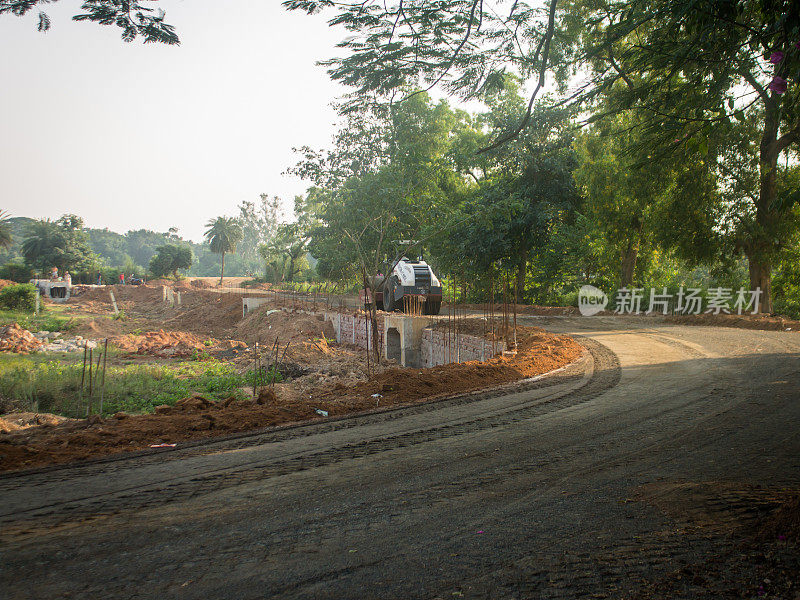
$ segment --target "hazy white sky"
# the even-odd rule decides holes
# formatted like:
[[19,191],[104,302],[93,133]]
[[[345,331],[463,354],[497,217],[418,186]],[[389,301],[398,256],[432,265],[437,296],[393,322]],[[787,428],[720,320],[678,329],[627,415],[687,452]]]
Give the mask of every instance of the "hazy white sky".
[[329,29],[322,18],[284,11],[277,0],[211,2],[207,0],[163,0],[152,5],[166,9],[168,22],[177,26],[181,46],[121,42],[119,28],[69,20],[80,8],[79,0],[63,0],[45,7],[52,18],[52,30],[43,35],[36,31],[36,15],[0,17],[0,45],[5,59],[0,64],[0,179],[3,191],[0,207],[15,216],[56,218],[66,212],[82,215],[90,227],[107,227],[118,232],[141,228],[163,231],[175,225],[184,237],[200,240],[206,220],[221,214],[233,215],[241,200],[257,200],[260,193],[279,195],[289,203],[307,184],[280,173],[296,162],[292,146],[327,146],[334,131],[335,114],[329,104],[341,92],[314,61],[332,56],[341,34]]

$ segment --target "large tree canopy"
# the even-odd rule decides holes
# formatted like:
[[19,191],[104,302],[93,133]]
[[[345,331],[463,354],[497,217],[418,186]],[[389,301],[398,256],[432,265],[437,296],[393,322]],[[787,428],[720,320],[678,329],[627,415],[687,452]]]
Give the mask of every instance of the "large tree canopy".
[[94,266],[96,259],[89,246],[88,237],[84,231],[82,219],[74,215],[64,215],[54,223],[48,220],[36,221],[30,224],[26,231],[26,235],[21,247],[21,251],[26,263],[31,267],[43,273],[54,267],[58,267],[59,271],[88,269]]
[[[439,86],[464,98],[482,98],[514,75],[531,82],[526,112],[500,129],[482,152],[520,136],[532,118],[534,102],[549,70],[559,85],[580,82],[561,102],[583,106],[587,123],[633,110],[637,116],[627,124],[642,131],[636,138],[653,149],[648,160],[656,161],[677,154],[688,160],[704,157],[723,129],[729,147],[750,152],[757,162],[758,175],[748,195],[753,199],[736,218],[752,215],[750,227],[740,229],[738,247],[749,258],[751,287],[763,289],[765,310],[770,311],[771,266],[785,239],[785,225],[797,195],[778,196],[778,158],[786,152],[796,153],[800,130],[800,4],[791,0],[628,0],[624,1],[552,0],[536,7],[517,1],[485,3],[480,0],[446,0],[434,3],[418,0],[389,3],[378,0],[332,2],[328,0],[288,0],[283,3],[290,10],[333,12],[329,23],[347,28],[353,35],[340,44],[346,55],[326,61],[332,78],[352,87],[354,94],[346,110],[360,111],[379,100],[390,104],[409,95],[397,94],[402,86]],[[754,118],[759,140],[748,148],[751,138],[736,136],[735,122]],[[732,153],[718,149],[720,175],[730,180],[739,174],[723,159]]]
[[175,244],[165,244],[157,248],[157,253],[154,255],[149,264],[150,271],[157,277],[163,277],[171,274],[177,281],[178,277],[178,271],[188,269],[191,267],[194,260],[192,249],[188,246]]

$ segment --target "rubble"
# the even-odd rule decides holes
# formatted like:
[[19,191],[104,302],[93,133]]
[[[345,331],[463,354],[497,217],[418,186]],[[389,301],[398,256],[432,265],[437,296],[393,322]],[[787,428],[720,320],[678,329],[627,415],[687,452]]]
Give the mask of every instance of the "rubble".
[[29,331],[21,327],[17,323],[13,323],[0,329],[0,352],[12,352],[22,354],[26,354],[36,351],[42,345],[42,341]]
[[81,336],[75,336],[67,338],[62,337],[61,332],[55,332],[41,331],[34,334],[43,344],[38,351],[47,352],[79,352],[84,350],[84,348],[93,349],[97,348],[98,344],[96,341],[88,340]]

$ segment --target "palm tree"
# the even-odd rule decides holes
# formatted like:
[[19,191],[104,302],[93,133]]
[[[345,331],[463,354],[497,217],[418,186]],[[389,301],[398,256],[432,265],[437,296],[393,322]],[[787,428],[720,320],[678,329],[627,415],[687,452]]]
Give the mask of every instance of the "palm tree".
[[21,246],[21,252],[27,264],[42,272],[54,266],[63,267],[63,264],[56,264],[57,258],[65,255],[65,246],[64,237],[58,233],[57,226],[48,219],[31,222],[25,230],[25,237]]
[[229,217],[221,216],[211,220],[206,224],[207,230],[204,234],[210,244],[211,252],[222,254],[220,285],[222,285],[224,274],[224,263],[225,253],[230,253],[235,252],[237,243],[242,240],[242,229],[237,219]]
[[0,209],[0,248],[7,249],[11,247],[12,243],[12,228],[9,220],[10,216],[8,212]]

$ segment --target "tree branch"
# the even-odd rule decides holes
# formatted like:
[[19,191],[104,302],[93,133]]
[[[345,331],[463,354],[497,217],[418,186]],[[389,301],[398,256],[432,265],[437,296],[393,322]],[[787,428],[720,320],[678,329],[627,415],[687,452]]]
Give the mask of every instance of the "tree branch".
[[[547,30],[544,37],[540,43],[540,48],[543,47],[538,81],[529,101],[525,115],[517,127],[511,132],[501,136],[490,145],[478,150],[476,154],[481,154],[487,152],[500,146],[511,140],[516,139],[529,122],[531,117],[533,104],[538,93],[544,84],[550,46],[554,31],[555,13],[558,0],[551,0],[549,13]],[[538,56],[539,48],[536,53]]]
[[778,154],[784,150],[789,146],[794,143],[800,140],[800,122],[795,127],[780,137],[777,141],[777,148]]

